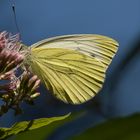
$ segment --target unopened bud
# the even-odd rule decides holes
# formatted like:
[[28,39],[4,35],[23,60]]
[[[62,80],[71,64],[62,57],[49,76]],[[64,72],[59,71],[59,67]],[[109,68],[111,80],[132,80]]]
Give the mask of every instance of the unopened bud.
[[26,87],[27,85],[29,80],[29,76],[30,76],[28,72],[25,72],[22,77],[20,85],[21,88],[28,88]]
[[41,80],[39,78],[35,83],[31,91],[33,92],[34,91],[39,87]]
[[5,57],[7,53],[7,51],[6,50],[2,50],[0,53],[0,60],[5,59]]
[[14,83],[9,83],[1,86],[1,89],[8,91],[14,91],[16,88],[16,82],[12,82]]
[[24,60],[24,56],[20,54],[19,53],[16,59],[15,58],[15,63],[18,65],[19,64]]
[[13,71],[9,71],[4,74],[0,76],[1,81],[2,79],[7,80],[12,80],[14,77],[14,72]]
[[35,75],[29,80],[28,85],[28,87],[31,88],[35,85],[34,84],[38,78],[37,75]]
[[1,75],[0,78],[0,80],[4,80],[2,79],[7,80],[12,80],[14,77],[14,72],[12,71],[10,71],[6,73]]
[[33,94],[30,96],[33,100],[33,98],[36,98],[41,95],[39,94],[41,93],[37,92]]
[[15,62],[13,61],[9,63],[5,66],[4,72],[7,72],[11,70],[15,67]]
[[9,95],[8,94],[4,94],[2,95],[3,101],[8,101],[9,99]]
[[6,41],[7,43],[6,35],[7,33],[6,32],[2,32],[1,34],[0,32],[0,51],[4,49],[5,47]]

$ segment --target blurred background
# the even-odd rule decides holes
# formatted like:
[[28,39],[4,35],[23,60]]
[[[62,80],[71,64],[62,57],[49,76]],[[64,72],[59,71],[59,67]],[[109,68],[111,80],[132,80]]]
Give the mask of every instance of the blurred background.
[[108,70],[106,80],[103,88],[97,96],[85,104],[73,106],[65,104],[57,100],[49,94],[43,86],[40,89],[42,94],[36,101],[36,106],[30,106],[23,104],[24,114],[16,117],[14,116],[12,111],[0,118],[0,126],[9,126],[17,121],[26,120],[43,117],[59,116],[71,112],[75,113],[84,112],[79,118],[64,125],[55,131],[50,137],[51,140],[54,139],[60,140],[65,139],[71,135],[79,133],[92,126],[105,120],[113,117],[126,116],[140,111],[140,15],[139,0],[116,0],[105,0],[107,1],[99,0],[35,0],[0,0],[0,32],[5,30],[14,34],[18,33],[15,22],[12,6],[14,3],[17,17],[17,23],[19,27],[22,42],[29,46],[34,43],[43,39],[59,35],[82,33],[86,33],[106,35],[115,39],[119,42],[120,46],[119,49]]

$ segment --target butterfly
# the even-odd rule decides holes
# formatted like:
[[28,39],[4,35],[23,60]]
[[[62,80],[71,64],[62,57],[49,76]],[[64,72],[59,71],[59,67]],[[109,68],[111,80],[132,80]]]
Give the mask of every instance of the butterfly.
[[118,42],[111,38],[105,36],[93,34],[76,34],[70,35],[60,36],[42,40],[30,46],[30,53],[25,60],[31,67],[31,71],[39,77],[44,84],[48,90],[50,90],[55,97],[61,100],[66,103],[76,104],[80,104],[85,102],[89,100],[97,94],[102,88],[105,78],[107,69],[109,66],[113,58],[117,51],[119,45]]

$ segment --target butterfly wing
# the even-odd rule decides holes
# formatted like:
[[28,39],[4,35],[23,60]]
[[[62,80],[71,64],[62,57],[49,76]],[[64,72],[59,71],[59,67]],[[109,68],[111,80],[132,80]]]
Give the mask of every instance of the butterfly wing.
[[32,45],[31,48],[30,64],[33,72],[38,75],[43,82],[49,90],[51,90],[54,96],[67,103],[78,104],[82,103],[90,99],[97,94],[102,87],[105,78],[105,74],[108,67],[113,57],[117,50],[118,43],[114,40],[110,38],[104,36],[87,34],[81,34],[79,35],[70,35],[57,37],[44,40]]

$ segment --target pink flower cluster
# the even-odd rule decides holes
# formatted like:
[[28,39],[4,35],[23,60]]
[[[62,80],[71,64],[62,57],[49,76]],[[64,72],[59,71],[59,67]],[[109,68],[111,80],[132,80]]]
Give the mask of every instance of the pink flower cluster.
[[24,58],[24,57],[20,52],[21,44],[20,46],[17,42],[18,40],[18,36],[8,36],[10,35],[6,32],[2,32],[1,34],[0,32],[0,79],[5,79],[5,78],[7,79],[12,77],[10,76],[14,74],[13,73],[17,66],[21,64],[23,62]]
[[[36,91],[40,84],[40,81],[36,75],[32,75],[26,68],[26,66],[23,70],[22,67],[25,56],[23,51],[20,50],[22,50],[22,46],[19,41],[19,37],[20,36],[16,35],[13,36],[8,33],[4,31],[0,33],[0,98],[4,103],[4,104],[0,106],[0,115],[2,115],[7,112],[8,112],[9,109],[13,109],[15,110],[15,114],[19,114],[23,111],[22,110],[20,107],[20,103],[24,101],[25,101],[30,104],[33,104],[33,99],[40,95],[40,93]],[[19,68],[22,72],[19,76],[18,73],[17,75]]]

